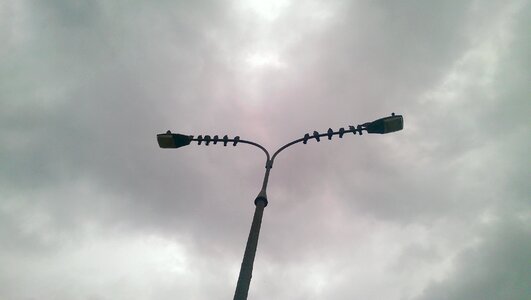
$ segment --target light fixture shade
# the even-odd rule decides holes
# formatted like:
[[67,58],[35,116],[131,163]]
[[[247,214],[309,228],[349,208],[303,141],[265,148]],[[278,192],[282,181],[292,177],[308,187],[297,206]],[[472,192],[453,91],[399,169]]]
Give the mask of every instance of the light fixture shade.
[[402,130],[403,128],[403,119],[402,115],[394,115],[376,120],[368,124],[366,127],[367,132],[370,133],[384,134]]
[[177,148],[189,145],[193,138],[193,136],[187,136],[187,135],[171,133],[169,130],[167,133],[159,134],[157,134],[157,140],[160,147],[161,148]]

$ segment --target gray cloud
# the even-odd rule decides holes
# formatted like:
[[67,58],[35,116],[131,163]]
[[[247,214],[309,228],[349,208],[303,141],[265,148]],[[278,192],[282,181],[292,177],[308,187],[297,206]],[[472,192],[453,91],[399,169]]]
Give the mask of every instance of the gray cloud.
[[191,146],[174,151],[158,149],[154,135],[168,129],[189,134],[236,135],[258,141],[272,150],[309,132],[360,124],[393,112],[405,114],[405,131],[389,136],[354,136],[296,146],[279,155],[272,173],[250,296],[254,299],[436,299],[493,298],[518,299],[530,293],[522,283],[529,251],[524,238],[529,221],[527,153],[529,146],[529,37],[529,1],[467,1],[382,3],[374,2],[295,3],[279,1],[266,4],[196,1],[131,2],[9,1],[0,5],[0,38],[7,43],[0,50],[0,165],[0,260],[2,264],[0,297],[10,299],[204,299],[231,298],[252,215],[252,203],[262,181],[264,156],[250,146]]
[[419,299],[463,299],[479,297],[483,299],[518,299],[530,293],[530,289],[525,278],[529,278],[529,264],[525,263],[531,246],[527,237],[529,236],[528,224],[517,220],[500,221],[504,224],[498,224],[485,233],[479,245],[463,252],[457,257],[455,274],[443,282],[431,284]]

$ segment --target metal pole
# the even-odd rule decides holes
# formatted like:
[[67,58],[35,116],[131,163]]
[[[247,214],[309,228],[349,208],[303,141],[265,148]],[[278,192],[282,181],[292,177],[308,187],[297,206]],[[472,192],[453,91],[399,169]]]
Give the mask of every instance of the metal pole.
[[255,210],[251,227],[247,242],[238,280],[234,297],[233,300],[247,300],[248,292],[252,275],[253,265],[257,247],[264,207],[265,208],[268,203],[266,192],[270,171],[272,164],[268,157],[266,164],[266,171],[264,177],[262,188],[255,200]]
[[258,241],[262,218],[263,212],[266,202],[261,199],[256,199],[260,201],[255,201],[256,206],[253,219],[252,224],[247,242],[238,280],[234,297],[234,300],[246,300],[247,298],[249,288],[252,275],[253,265]]

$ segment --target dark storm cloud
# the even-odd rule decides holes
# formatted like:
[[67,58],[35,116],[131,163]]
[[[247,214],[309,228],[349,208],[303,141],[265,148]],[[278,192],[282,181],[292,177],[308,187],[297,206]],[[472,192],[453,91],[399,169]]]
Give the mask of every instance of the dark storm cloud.
[[444,281],[431,284],[419,299],[467,299],[471,298],[492,299],[518,299],[531,293],[527,278],[531,276],[529,267],[528,258],[531,247],[528,224],[519,219],[514,220],[501,220],[502,224],[496,224],[486,232],[479,245],[459,255],[456,262],[456,271],[451,277]]

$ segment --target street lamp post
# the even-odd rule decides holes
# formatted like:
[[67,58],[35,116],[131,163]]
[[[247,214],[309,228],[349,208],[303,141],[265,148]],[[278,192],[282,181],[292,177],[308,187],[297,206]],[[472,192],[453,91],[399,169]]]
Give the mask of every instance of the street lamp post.
[[168,130],[165,134],[157,134],[157,139],[158,143],[161,148],[178,148],[189,145],[193,141],[197,141],[200,146],[203,142],[207,147],[210,143],[214,144],[221,143],[226,147],[229,142],[235,146],[239,143],[249,144],[260,148],[266,155],[265,173],[261,189],[254,201],[255,207],[255,211],[242,262],[234,297],[233,300],[243,300],[247,299],[248,292],[252,275],[252,271],[259,235],[264,208],[267,206],[268,202],[266,191],[270,172],[276,157],[283,150],[293,145],[301,142],[306,145],[309,140],[314,139],[319,142],[321,137],[327,137],[330,141],[335,134],[342,138],[344,134],[350,133],[362,135],[364,129],[367,133],[378,134],[384,134],[401,130],[403,129],[403,116],[392,113],[391,116],[382,118],[374,121],[355,126],[349,126],[349,129],[341,128],[337,131],[333,131],[330,127],[326,133],[321,134],[316,131],[311,135],[307,133],[304,137],[295,140],[281,147],[271,157],[266,148],[257,143],[247,140],[243,140],[238,136],[232,139],[226,135],[221,139],[217,134],[213,137],[208,135],[195,137],[195,136],[172,133]]

